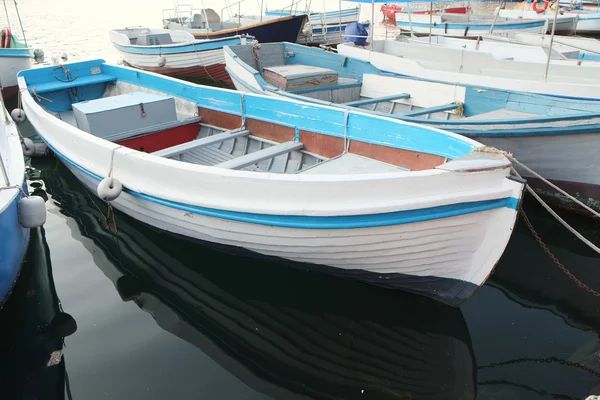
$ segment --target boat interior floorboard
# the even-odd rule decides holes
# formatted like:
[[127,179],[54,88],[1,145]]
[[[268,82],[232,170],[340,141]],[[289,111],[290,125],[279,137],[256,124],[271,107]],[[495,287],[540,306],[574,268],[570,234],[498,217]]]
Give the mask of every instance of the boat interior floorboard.
[[355,174],[377,173],[396,172],[406,169],[351,153],[347,153],[338,157],[323,162],[311,168],[298,172],[305,174],[346,174],[350,171]]

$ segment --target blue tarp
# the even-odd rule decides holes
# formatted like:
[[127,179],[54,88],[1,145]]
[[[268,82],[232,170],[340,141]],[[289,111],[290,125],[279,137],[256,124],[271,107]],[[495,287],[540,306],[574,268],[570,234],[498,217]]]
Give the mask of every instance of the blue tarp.
[[347,25],[344,32],[343,43],[353,43],[359,46],[365,46],[368,35],[368,31],[358,22],[352,22]]

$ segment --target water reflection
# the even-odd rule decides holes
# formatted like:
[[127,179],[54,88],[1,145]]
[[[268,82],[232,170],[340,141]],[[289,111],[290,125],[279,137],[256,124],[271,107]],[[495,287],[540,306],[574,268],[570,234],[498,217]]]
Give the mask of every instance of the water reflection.
[[152,314],[160,326],[196,346],[249,386],[276,398],[363,398],[474,399],[476,394],[474,357],[469,334],[461,310],[415,296],[384,290],[360,283],[216,252],[148,227],[118,212],[115,219],[118,235],[114,234],[105,217],[106,205],[92,198],[72,175],[61,165],[41,176],[54,201],[60,202],[61,212],[76,220],[80,233],[92,240],[112,262],[100,266],[113,282],[124,301],[134,301],[138,306]]
[[54,284],[48,248],[43,228],[31,229],[30,246],[18,282],[6,305],[0,312],[0,387],[2,387],[2,398],[14,400],[23,399],[64,399],[66,394],[70,394],[64,359],[62,355],[65,337],[74,333],[77,328],[75,322],[70,315],[62,312]]

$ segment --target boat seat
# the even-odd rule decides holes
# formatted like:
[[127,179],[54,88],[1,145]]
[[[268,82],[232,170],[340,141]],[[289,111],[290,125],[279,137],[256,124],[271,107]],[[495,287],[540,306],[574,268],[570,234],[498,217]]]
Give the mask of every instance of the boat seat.
[[251,132],[248,130],[231,130],[194,140],[167,148],[151,153],[156,156],[169,158],[179,154],[181,154],[191,150],[219,143],[231,139],[244,136],[248,136]]
[[425,108],[410,112],[401,115],[407,117],[412,117],[430,114],[458,109],[460,103],[452,103],[450,104],[444,105]]
[[405,99],[412,97],[409,93],[403,93],[401,94],[381,97],[375,98],[367,98],[355,101],[347,102],[341,104],[348,106],[356,107],[376,103],[385,102],[389,102],[394,100]]
[[95,84],[102,83],[113,83],[117,81],[117,77],[107,74],[102,73],[88,76],[81,76],[71,81],[59,81],[59,80],[37,84],[30,86],[30,91],[39,94],[50,92],[58,91],[71,88]]
[[233,169],[240,169],[257,163],[264,160],[270,159],[283,154],[302,149],[304,144],[297,142],[289,141],[266,148],[225,162],[215,165],[215,167]]

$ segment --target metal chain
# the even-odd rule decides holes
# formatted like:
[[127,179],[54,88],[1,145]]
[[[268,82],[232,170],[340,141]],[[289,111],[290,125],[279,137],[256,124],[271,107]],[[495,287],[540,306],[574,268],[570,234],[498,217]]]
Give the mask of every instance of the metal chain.
[[559,363],[559,364],[577,368],[595,376],[600,377],[600,373],[588,367],[583,364],[566,360],[552,356],[545,358],[531,358],[527,357],[519,358],[502,362],[494,363],[487,365],[478,367],[478,369],[494,368],[500,366],[516,364],[524,362],[551,363]]
[[521,209],[521,214],[534,237],[549,257],[557,266],[560,270],[564,273],[580,287],[596,297],[600,297],[600,292],[593,289],[586,285],[582,282],[563,265],[549,249],[538,234],[523,209]]

